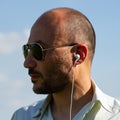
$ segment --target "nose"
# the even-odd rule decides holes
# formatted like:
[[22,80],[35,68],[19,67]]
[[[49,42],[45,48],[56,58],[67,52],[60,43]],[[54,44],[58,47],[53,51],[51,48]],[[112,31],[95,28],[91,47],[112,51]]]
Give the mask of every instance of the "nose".
[[35,58],[31,55],[29,54],[25,59],[24,63],[24,67],[30,69],[28,68],[32,68],[36,67],[37,64]]

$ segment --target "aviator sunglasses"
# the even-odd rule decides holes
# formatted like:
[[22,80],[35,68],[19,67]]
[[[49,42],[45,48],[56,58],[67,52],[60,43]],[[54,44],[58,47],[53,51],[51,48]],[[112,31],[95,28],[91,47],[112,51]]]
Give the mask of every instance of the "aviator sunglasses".
[[45,53],[43,52],[50,50],[57,48],[65,47],[72,46],[76,45],[76,43],[75,43],[68,45],[61,46],[57,47],[49,48],[45,48],[41,45],[37,43],[32,43],[34,44],[27,44],[23,45],[23,54],[25,58],[27,57],[29,52],[31,52],[34,58],[40,61],[43,60],[44,60],[44,55]]

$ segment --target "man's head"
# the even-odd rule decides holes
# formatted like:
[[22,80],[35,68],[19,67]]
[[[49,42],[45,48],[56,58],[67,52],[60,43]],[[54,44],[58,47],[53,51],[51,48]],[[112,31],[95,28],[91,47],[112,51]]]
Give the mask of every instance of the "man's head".
[[[91,69],[89,68],[90,66],[94,55],[95,49],[95,35],[94,30],[91,24],[87,18],[81,13],[80,12],[73,9],[67,8],[57,8],[49,11],[48,11],[38,18],[37,20],[32,27],[31,32],[26,48],[28,51],[28,48],[32,50],[31,52],[27,51],[28,52],[24,63],[24,66],[29,69],[29,73],[31,77],[32,81],[34,85],[33,88],[34,92],[39,93],[50,93],[57,92],[64,89],[65,87],[70,85],[73,77],[73,66],[79,66],[80,70],[78,68],[79,74],[80,74],[83,67],[88,65],[88,69]],[[38,53],[43,55],[41,60],[36,59],[35,55],[33,53],[38,51],[36,50],[43,50],[43,52],[38,52]],[[76,62],[76,55],[77,55],[81,56],[80,57]],[[43,49],[40,49],[42,45]],[[34,47],[37,46],[36,48]]]

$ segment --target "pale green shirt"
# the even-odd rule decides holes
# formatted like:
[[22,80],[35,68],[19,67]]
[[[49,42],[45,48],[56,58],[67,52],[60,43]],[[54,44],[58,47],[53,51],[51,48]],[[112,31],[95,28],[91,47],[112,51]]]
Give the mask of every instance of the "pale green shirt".
[[[94,94],[92,101],[83,107],[76,115],[73,119],[74,120],[120,120],[120,102],[116,99],[105,94],[95,85],[95,89]],[[53,120],[51,112],[49,105],[49,104],[51,100],[51,95],[49,95],[46,99],[38,102],[29,106],[21,108],[14,113],[12,118],[10,119],[13,120]]]

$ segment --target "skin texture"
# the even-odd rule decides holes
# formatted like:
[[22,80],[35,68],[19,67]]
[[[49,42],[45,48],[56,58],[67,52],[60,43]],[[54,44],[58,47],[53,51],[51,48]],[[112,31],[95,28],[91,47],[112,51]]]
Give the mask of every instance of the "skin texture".
[[[70,101],[72,85],[74,79],[73,105],[72,110],[72,118],[76,115],[79,110],[86,104],[91,101],[93,94],[93,90],[90,73],[92,60],[94,55],[95,47],[95,35],[92,26],[84,15],[81,13],[72,9],[66,8],[56,8],[58,9],[53,9],[45,13],[37,19],[37,21],[33,24],[29,38],[28,43],[28,44],[33,43],[38,43],[47,48],[55,47],[73,44],[73,43],[77,43],[76,45],[57,48],[50,50],[45,52],[44,60],[40,61],[36,60],[32,55],[33,54],[29,53],[24,62],[25,69],[26,68],[27,68],[29,72],[28,72],[31,77],[31,80],[33,84],[33,91],[38,94],[52,94],[53,98],[51,102],[51,109],[54,120],[68,120],[69,118]],[[80,55],[80,59],[76,61],[75,60],[76,53]]]

